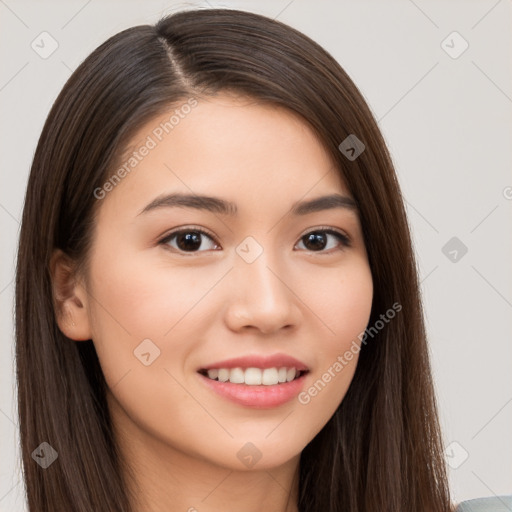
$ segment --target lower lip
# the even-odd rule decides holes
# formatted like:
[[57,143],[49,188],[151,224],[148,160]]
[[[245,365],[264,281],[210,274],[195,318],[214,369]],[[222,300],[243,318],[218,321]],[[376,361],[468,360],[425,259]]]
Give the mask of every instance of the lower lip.
[[306,375],[304,374],[298,378],[290,382],[274,385],[254,385],[238,384],[213,380],[201,374],[198,374],[205,384],[217,394],[228,399],[237,404],[254,408],[272,408],[280,406],[291,400],[298,395],[303,387]]

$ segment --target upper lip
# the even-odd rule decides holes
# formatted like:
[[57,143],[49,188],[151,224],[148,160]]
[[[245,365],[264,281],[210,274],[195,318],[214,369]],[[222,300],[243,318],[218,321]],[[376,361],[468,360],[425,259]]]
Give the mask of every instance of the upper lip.
[[226,368],[226,369],[239,367],[244,368],[260,368],[264,369],[269,368],[280,368],[285,367],[290,368],[294,368],[300,371],[306,371],[310,369],[302,362],[292,357],[285,354],[275,354],[267,356],[259,355],[250,355],[216,362],[200,368],[201,370],[205,370]]

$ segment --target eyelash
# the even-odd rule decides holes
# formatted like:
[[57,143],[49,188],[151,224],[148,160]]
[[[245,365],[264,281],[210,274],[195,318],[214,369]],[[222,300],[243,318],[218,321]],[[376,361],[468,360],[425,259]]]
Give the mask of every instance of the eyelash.
[[[351,246],[351,240],[347,235],[329,227],[322,226],[306,233],[300,237],[299,241],[300,241],[307,236],[313,233],[319,233],[330,234],[336,237],[342,245],[336,250],[343,250]],[[212,234],[202,228],[191,226],[185,228],[181,228],[168,234],[158,242],[159,245],[168,246],[168,243],[175,237],[180,234],[192,232],[207,236],[209,238],[217,245],[219,245]],[[184,251],[172,247],[171,250],[184,254],[190,255],[206,251]],[[333,249],[327,251],[323,250],[317,251],[310,251],[310,252],[322,254],[322,253],[331,254]]]

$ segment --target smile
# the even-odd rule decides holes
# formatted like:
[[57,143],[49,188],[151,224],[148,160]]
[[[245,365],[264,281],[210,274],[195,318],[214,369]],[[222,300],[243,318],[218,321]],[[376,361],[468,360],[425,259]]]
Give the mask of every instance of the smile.
[[213,380],[221,382],[229,382],[235,384],[244,384],[250,386],[254,386],[265,385],[270,386],[287,383],[297,379],[307,372],[306,370],[299,370],[294,367],[280,367],[264,368],[250,367],[245,369],[241,367],[233,368],[217,368],[200,370],[199,373]]

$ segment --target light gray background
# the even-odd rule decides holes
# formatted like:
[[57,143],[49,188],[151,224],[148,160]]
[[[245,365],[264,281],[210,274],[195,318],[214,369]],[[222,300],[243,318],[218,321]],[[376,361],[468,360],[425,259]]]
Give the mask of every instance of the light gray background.
[[[26,510],[19,462],[13,365],[13,326],[14,260],[26,182],[35,146],[52,102],[73,70],[92,51],[111,35],[130,26],[155,22],[162,14],[193,7],[223,6],[252,11],[276,18],[306,33],[334,55],[360,88],[375,114],[392,153],[406,202],[418,260],[433,365],[454,501],[512,493],[512,271],[511,211],[512,207],[512,63],[511,0],[445,1],[422,0],[372,1],[242,1],[236,2],[108,1],[90,0],[51,2],[0,0],[0,36],[1,176],[0,211],[2,258],[0,281],[1,321],[0,366],[0,511],[21,512]],[[42,31],[48,31],[60,46],[48,59],[42,59],[30,46]],[[468,49],[457,58],[450,57],[440,44],[455,30],[469,43]],[[453,263],[441,250],[454,235],[468,247],[468,253]],[[445,43],[452,53],[460,51],[462,42],[451,36]]]

